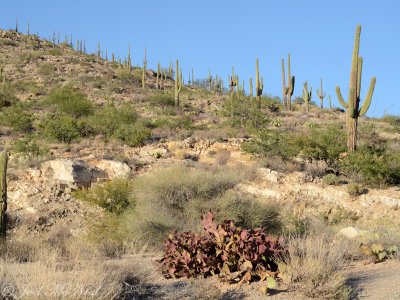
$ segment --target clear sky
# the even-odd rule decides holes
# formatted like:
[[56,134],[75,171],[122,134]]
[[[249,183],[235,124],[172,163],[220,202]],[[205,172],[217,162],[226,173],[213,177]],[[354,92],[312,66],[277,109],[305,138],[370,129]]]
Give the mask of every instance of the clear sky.
[[[32,31],[46,38],[59,30],[61,36],[72,34],[74,39],[85,39],[88,51],[94,52],[99,41],[102,48],[123,57],[127,54],[128,44],[131,44],[132,61],[134,65],[142,65],[144,48],[147,47],[148,67],[154,69],[159,61],[166,67],[178,57],[186,80],[192,67],[195,71],[195,78],[206,78],[210,67],[213,75],[221,75],[225,82],[233,66],[248,90],[248,79],[255,76],[255,59],[259,56],[261,72],[264,78],[264,94],[281,96],[281,59],[291,52],[291,69],[296,78],[295,95],[300,97],[304,81],[308,80],[314,91],[319,85],[320,76],[324,81],[324,89],[330,94],[335,105],[339,106],[335,93],[335,86],[340,85],[343,95],[347,95],[353,42],[356,25],[362,24],[360,55],[364,57],[362,95],[364,99],[371,77],[376,75],[377,81],[371,107],[367,115],[380,117],[383,113],[400,114],[399,93],[397,88],[400,84],[400,0],[336,0],[332,1],[316,0],[284,0],[249,0],[243,1],[229,0],[200,1],[180,0],[113,1],[93,0],[15,0],[2,2],[0,12],[0,28],[15,28],[15,21],[18,17],[20,31],[25,32],[28,21]],[[314,95],[313,100],[318,100]]]

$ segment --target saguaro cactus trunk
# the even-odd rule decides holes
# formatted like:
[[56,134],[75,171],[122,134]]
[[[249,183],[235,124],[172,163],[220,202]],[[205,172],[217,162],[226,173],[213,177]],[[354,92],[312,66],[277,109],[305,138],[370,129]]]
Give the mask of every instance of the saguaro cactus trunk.
[[336,93],[340,103],[347,111],[347,123],[348,139],[347,141],[348,151],[352,152],[356,150],[357,144],[357,136],[358,118],[366,113],[370,106],[374,89],[376,82],[376,77],[372,77],[367,95],[360,109],[360,102],[361,80],[363,59],[359,55],[359,47],[360,41],[361,27],[359,24],[356,29],[352,59],[350,78],[350,89],[347,103],[344,101],[339,86],[336,87]]
[[287,110],[291,110],[291,96],[293,95],[295,82],[295,77],[291,76],[290,61],[290,52],[288,55],[288,63],[287,61],[288,67],[288,86],[286,86],[285,79],[285,72],[284,59],[282,59],[282,79],[283,99],[284,109]]
[[7,187],[6,176],[7,168],[8,156],[6,151],[4,150],[0,155],[0,237],[5,237],[6,233],[6,220],[7,200]]

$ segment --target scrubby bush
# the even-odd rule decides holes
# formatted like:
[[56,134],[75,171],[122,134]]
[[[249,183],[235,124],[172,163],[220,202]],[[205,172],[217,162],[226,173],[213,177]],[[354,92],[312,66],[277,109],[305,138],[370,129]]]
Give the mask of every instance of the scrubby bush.
[[9,85],[6,85],[5,87],[4,85],[0,91],[0,108],[10,106],[18,102],[18,99],[15,94],[15,90],[13,86]]
[[46,62],[41,64],[40,65],[38,70],[39,74],[46,76],[52,75],[55,71],[55,68],[52,63]]
[[55,115],[51,115],[45,118],[40,125],[45,136],[50,139],[62,142],[69,143],[74,140],[82,136],[82,132],[84,132],[80,124],[76,119],[69,116],[57,114]]
[[266,116],[258,107],[256,101],[252,101],[246,97],[242,96],[239,100],[237,95],[232,99],[231,95],[224,100],[222,114],[227,117],[229,117],[229,125],[235,128],[244,128],[250,130],[257,129],[261,128],[267,124],[268,120]]
[[347,191],[349,195],[353,196],[357,196],[362,194],[365,193],[366,190],[363,187],[356,183],[349,183],[347,186]]
[[137,147],[143,145],[145,141],[149,139],[151,135],[151,130],[143,125],[144,124],[137,123],[132,125],[126,124],[121,124],[116,130],[113,136],[118,139],[122,141],[129,146],[133,147]]
[[81,200],[96,204],[103,208],[110,213],[121,214],[130,207],[134,207],[135,202],[133,195],[133,187],[132,183],[127,179],[121,178],[117,178],[110,181],[95,186],[89,189],[85,190],[79,190],[74,193],[75,197]]
[[94,134],[101,134],[109,138],[115,138],[122,141],[128,145],[134,147],[142,145],[145,141],[149,139],[151,135],[151,130],[145,125],[130,105],[124,105],[120,107],[110,106],[106,106],[99,109],[91,116],[87,120],[87,126]]
[[30,137],[20,139],[15,142],[13,146],[13,150],[15,153],[19,153],[24,155],[30,158],[41,157],[39,156],[44,156],[49,153],[48,152],[48,148],[42,147]]
[[0,121],[1,125],[11,127],[14,131],[19,132],[27,132],[33,129],[33,115],[25,110],[20,106],[10,106],[12,107],[4,108],[0,117]]
[[175,105],[175,100],[172,94],[170,93],[162,92],[158,92],[158,93],[151,95],[148,99],[149,103],[153,106],[155,106],[159,107],[163,109],[169,107],[174,107]]
[[81,92],[74,89],[70,87],[61,87],[52,90],[45,101],[45,104],[53,105],[57,108],[59,112],[67,114],[73,117],[78,118],[83,116],[87,116],[93,113],[94,109],[94,106],[90,100]]
[[327,185],[337,185],[341,182],[340,181],[339,177],[334,174],[329,174],[325,175],[322,179],[322,182]]
[[400,151],[395,151],[385,152],[384,154],[380,154],[373,150],[367,147],[361,147],[356,151],[348,154],[348,155],[341,163],[341,168],[342,172],[355,181],[366,184],[370,186],[379,186],[392,185],[400,183]]
[[297,145],[293,141],[292,135],[290,133],[280,130],[261,130],[255,139],[248,142],[242,143],[242,149],[247,152],[258,155],[262,157],[279,157],[285,160],[291,159],[298,155],[299,151],[300,151]]
[[324,125],[323,127],[315,128],[311,128],[309,132],[294,137],[294,142],[300,150],[300,156],[309,161],[309,162],[318,161],[324,161],[328,167],[336,169],[338,168],[340,154],[346,151],[346,135],[340,126],[333,125]]

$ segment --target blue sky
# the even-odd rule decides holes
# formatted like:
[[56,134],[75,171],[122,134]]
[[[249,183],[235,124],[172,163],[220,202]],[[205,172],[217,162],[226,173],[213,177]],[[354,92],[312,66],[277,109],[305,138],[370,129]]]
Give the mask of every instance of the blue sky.
[[60,32],[61,36],[72,34],[74,40],[84,38],[89,52],[94,52],[99,41],[102,48],[124,57],[130,44],[133,65],[142,64],[144,48],[147,47],[148,66],[153,69],[159,61],[165,66],[179,57],[185,79],[193,67],[197,78],[206,78],[210,67],[213,75],[220,75],[225,81],[233,66],[248,88],[248,78],[254,77],[256,56],[260,61],[260,71],[264,78],[264,94],[281,96],[281,61],[290,51],[292,73],[296,78],[295,95],[301,95],[304,80],[308,80],[314,91],[319,85],[320,76],[324,81],[324,89],[330,94],[335,105],[339,106],[335,93],[335,86],[340,85],[343,95],[347,95],[354,34],[357,23],[362,25],[360,55],[364,57],[362,97],[365,97],[371,77],[376,75],[377,81],[371,107],[367,115],[380,117],[383,113],[400,114],[399,94],[397,90],[400,66],[400,1],[394,0],[371,1],[367,0],[337,0],[333,1],[313,0],[298,1],[294,0],[279,1],[259,0],[236,1],[218,0],[191,1],[185,0],[128,1],[74,0],[63,1],[51,0],[15,0],[2,2],[0,13],[0,27],[8,29],[15,26],[15,19],[18,18],[20,31],[26,32],[26,23],[30,23],[31,32],[38,32],[40,36],[48,37],[53,31]]

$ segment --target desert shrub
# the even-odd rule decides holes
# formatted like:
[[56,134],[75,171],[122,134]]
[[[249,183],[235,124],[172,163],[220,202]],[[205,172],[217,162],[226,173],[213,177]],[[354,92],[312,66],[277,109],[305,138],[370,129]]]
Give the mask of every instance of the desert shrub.
[[88,122],[89,126],[93,128],[95,132],[99,134],[103,134],[107,136],[112,136],[121,124],[132,125],[137,121],[139,117],[135,111],[128,105],[124,105],[120,107],[116,107],[111,105],[107,105],[98,109],[93,116],[89,117]]
[[[245,282],[249,282],[254,278],[264,280],[271,275],[270,271],[274,272],[278,270],[277,259],[282,258],[286,251],[282,240],[268,235],[266,231],[262,228],[252,229],[246,229],[236,226],[233,221],[227,220],[218,225],[214,221],[214,214],[210,212],[203,215],[202,220],[203,231],[199,233],[185,232],[172,234],[165,243],[164,254],[163,258],[160,260],[162,272],[166,278],[185,277],[189,278],[200,276],[205,277],[217,274],[222,274],[229,281],[233,281],[236,279],[241,279]],[[230,275],[236,272],[240,273],[234,278]]]
[[106,106],[99,109],[91,116],[87,120],[87,126],[93,133],[104,135],[109,138],[115,138],[122,141],[128,145],[134,147],[142,145],[151,135],[151,131],[139,117],[130,105],[124,105],[120,107],[110,106]]
[[39,74],[46,76],[52,75],[55,71],[55,68],[52,63],[46,62],[45,62],[41,64],[40,65],[38,69]]
[[19,132],[27,132],[33,129],[33,115],[25,110],[20,106],[12,106],[7,108],[4,108],[0,117],[0,121],[3,126],[7,126],[13,128],[14,131]]
[[363,187],[356,183],[349,183],[347,186],[347,191],[349,195],[353,196],[357,196],[362,194],[365,193],[366,190]]
[[150,96],[148,99],[149,103],[153,106],[156,106],[161,108],[174,107],[175,105],[175,100],[171,93],[160,92]]
[[113,136],[118,139],[122,141],[129,146],[133,147],[137,147],[143,145],[145,141],[149,139],[151,135],[151,130],[142,124],[138,123],[137,123],[133,125],[125,124],[121,124],[116,130]]
[[168,128],[177,130],[178,129],[191,129],[193,126],[193,119],[189,116],[184,115],[180,116],[176,116],[160,117],[156,118],[151,121],[150,125],[155,128]]
[[350,290],[346,285],[346,279],[344,275],[341,271],[346,266],[347,244],[335,239],[329,234],[319,232],[318,234],[312,234],[300,237],[291,238],[288,242],[288,254],[286,272],[288,276],[295,285],[297,290],[309,297],[321,299],[347,299]]
[[106,211],[117,214],[120,214],[126,210],[129,206],[133,207],[135,202],[133,196],[133,186],[131,182],[127,179],[121,178],[117,178],[110,181],[106,182],[102,184],[96,185],[89,189],[84,189],[76,191],[74,194],[75,197],[81,200],[96,204],[105,209]]
[[258,155],[262,157],[279,157],[284,160],[288,160],[297,156],[300,151],[297,144],[293,143],[293,139],[291,134],[287,132],[279,130],[262,130],[255,139],[248,142],[242,143],[242,149],[247,152]]
[[74,89],[70,87],[62,87],[60,88],[56,88],[52,90],[45,101],[45,104],[54,105],[58,110],[58,111],[69,115],[73,117],[78,118],[83,116],[87,116],[93,113],[94,107],[91,101],[87,99],[85,95],[81,92]]
[[57,114],[55,115],[51,115],[42,120],[41,125],[40,125],[45,136],[50,139],[62,142],[69,143],[74,140],[82,136],[82,129],[79,122],[74,118],[64,115]]
[[39,144],[30,137],[26,137],[28,138],[19,139],[15,142],[13,146],[13,150],[15,153],[19,153],[31,158],[44,156],[48,154],[48,149],[44,147],[39,146]]
[[0,91],[0,108],[10,106],[18,102],[19,100],[16,96],[14,87],[10,85],[6,84]]
[[396,115],[391,115],[385,114],[380,120],[389,124],[393,126],[400,126],[400,116]]
[[61,56],[62,54],[62,50],[58,48],[52,48],[48,50],[48,54],[54,56]]
[[225,99],[223,103],[222,115],[229,117],[229,125],[235,128],[245,128],[250,130],[255,129],[261,128],[267,124],[268,118],[261,111],[257,106],[256,101],[252,101],[243,96],[240,100],[236,94],[232,102],[232,97],[230,96]]
[[388,151],[383,154],[366,146],[365,147],[361,147],[354,152],[348,154],[348,155],[341,163],[341,171],[349,177],[357,182],[372,186],[377,186],[394,185],[400,183],[400,151]]
[[324,184],[329,185],[337,185],[341,182],[340,181],[339,177],[334,174],[328,174],[324,176],[323,175],[322,181]]
[[234,193],[235,192],[227,192],[216,200],[212,208],[215,211],[219,221],[226,219],[231,219],[238,225],[247,228],[254,228],[261,227],[266,228],[268,232],[277,233],[281,230],[282,226],[279,206],[273,202],[261,202],[250,195]]
[[329,167],[336,169],[338,168],[339,162],[340,154],[346,151],[346,136],[341,127],[334,125],[324,125],[323,127],[317,128],[311,128],[309,132],[294,137],[294,142],[300,150],[300,156],[309,161],[309,162],[318,161],[324,161],[327,165]]

